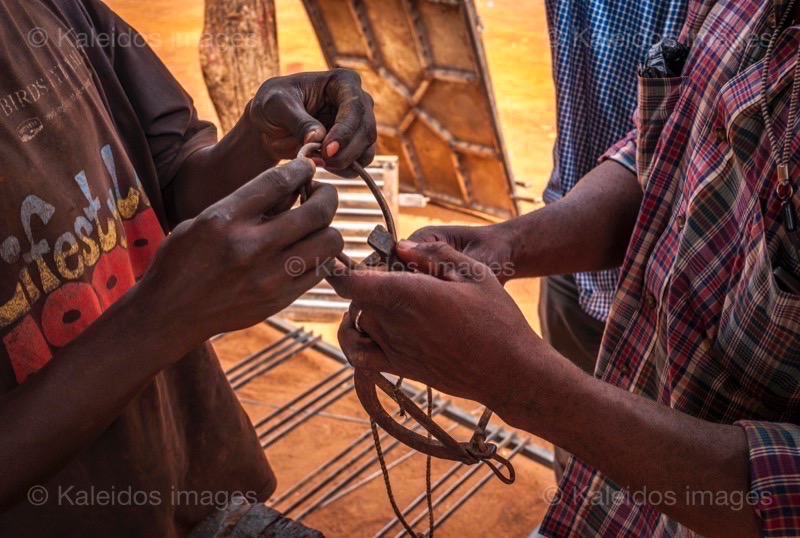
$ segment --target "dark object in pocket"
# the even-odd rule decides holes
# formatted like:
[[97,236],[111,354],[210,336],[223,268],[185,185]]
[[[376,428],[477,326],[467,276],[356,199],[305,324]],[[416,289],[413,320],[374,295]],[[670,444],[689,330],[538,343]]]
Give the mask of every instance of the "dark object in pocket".
[[644,78],[666,78],[677,77],[681,75],[686,61],[689,54],[689,48],[672,38],[665,38],[650,48],[648,52],[645,60],[639,68],[639,75]]

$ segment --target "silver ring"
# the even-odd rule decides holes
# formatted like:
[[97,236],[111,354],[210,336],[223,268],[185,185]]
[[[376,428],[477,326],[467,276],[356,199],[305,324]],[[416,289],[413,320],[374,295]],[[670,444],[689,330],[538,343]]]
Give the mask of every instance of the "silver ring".
[[354,325],[357,331],[362,334],[365,334],[360,325],[360,321],[363,313],[363,310],[359,310],[354,320]]

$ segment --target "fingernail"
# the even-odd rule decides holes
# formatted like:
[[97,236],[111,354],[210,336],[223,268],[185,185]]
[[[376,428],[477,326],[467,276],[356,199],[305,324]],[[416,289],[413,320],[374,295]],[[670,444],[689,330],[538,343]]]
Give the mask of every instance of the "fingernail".
[[408,250],[415,249],[418,245],[418,243],[412,241],[406,240],[402,240],[398,242],[397,247],[401,249]]
[[326,150],[328,157],[332,157],[339,151],[340,147],[340,146],[339,142],[335,141],[328,144]]

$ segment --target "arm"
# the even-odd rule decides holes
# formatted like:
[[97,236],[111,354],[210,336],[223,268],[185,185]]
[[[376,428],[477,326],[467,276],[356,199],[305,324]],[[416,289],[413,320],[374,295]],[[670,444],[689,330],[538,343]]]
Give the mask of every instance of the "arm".
[[[147,46],[123,47],[112,40],[101,48],[113,65],[116,81],[123,89],[141,129],[134,141],[138,146],[140,133],[152,158],[159,181],[160,193],[149,193],[151,199],[162,197],[171,226],[197,215],[207,207],[226,196],[283,159],[294,159],[303,143],[321,142],[325,150],[323,165],[329,170],[346,176],[353,161],[367,166],[374,158],[377,133],[372,98],[362,90],[360,77],[355,73],[344,69],[271,78],[262,84],[235,127],[218,143],[214,125],[198,119],[192,100],[153,51]],[[128,35],[137,43],[144,43],[144,38],[99,0],[86,0],[85,5],[95,28],[109,35]],[[289,195],[275,210],[279,212],[292,206],[295,196]]]
[[[209,205],[226,196],[260,173],[274,166],[281,160],[295,158],[303,143],[322,142],[326,159],[316,162],[331,171],[346,175],[351,164],[356,161],[366,166],[374,159],[377,136],[372,98],[362,90],[360,77],[352,71],[338,69],[329,72],[305,73],[271,79],[264,83],[253,100],[248,105],[237,125],[218,143],[200,149],[188,155],[163,192],[172,223],[177,223],[195,216]],[[277,210],[287,210],[294,202],[294,196],[288,196]]]
[[622,263],[633,229],[642,199],[642,191],[636,177],[631,171],[614,161],[608,159],[586,175],[564,198],[537,211],[500,225],[514,246],[512,260],[518,277],[531,277],[599,270],[617,267]]
[[[536,342],[517,362],[523,366],[524,374],[508,378],[507,393],[526,396],[515,401],[498,402],[494,408],[509,424],[540,436],[574,453],[577,457],[598,469],[620,486],[652,503],[659,496],[645,493],[664,494],[662,504],[652,504],[655,508],[704,536],[761,536],[761,527],[754,503],[738,505],[736,499],[744,499],[750,490],[748,444],[744,430],[737,426],[717,424],[700,420],[603,382],[585,374],[542,342]],[[720,491],[730,502],[701,502],[703,492],[713,493],[715,499],[720,499]]]
[[[0,450],[0,509],[7,508],[24,496],[28,487],[44,482],[96,438],[155,375],[214,334],[240,329],[254,324],[280,311],[322,279],[322,261],[337,255],[344,246],[340,234],[329,226],[337,207],[337,193],[332,186],[315,186],[306,205],[266,220],[262,216],[310,180],[315,170],[312,161],[298,160],[263,174],[195,218],[180,225],[164,242],[146,275],[81,335],[62,349],[45,367],[0,398],[0,431],[4,432]],[[301,275],[287,273],[284,265],[292,259],[300,259],[307,270]],[[186,280],[184,267],[203,268]]]
[[[750,492],[748,443],[742,428],[705,422],[607,384],[583,373],[551,348],[531,330],[517,306],[487,268],[441,243],[422,245],[404,242],[398,245],[398,256],[428,274],[357,272],[330,280],[341,295],[354,300],[350,314],[343,322],[339,335],[343,350],[354,366],[390,373],[424,382],[448,393],[485,403],[510,423],[564,447],[631,492],[650,491],[675,494],[674,504],[667,499],[655,507],[693,530],[709,536],[759,536],[759,518],[752,504],[703,504],[687,499],[686,492],[710,492],[734,498]],[[357,311],[362,311],[360,325],[365,334],[356,331],[351,320]]]
[[447,243],[457,250],[490,266],[501,280],[606,269],[619,266],[622,261],[631,236],[642,198],[642,191],[635,175],[627,168],[612,160],[607,160],[586,175],[568,195],[556,202],[529,214],[495,225],[484,227],[430,227],[422,229],[411,236],[412,240],[420,243],[441,241]]

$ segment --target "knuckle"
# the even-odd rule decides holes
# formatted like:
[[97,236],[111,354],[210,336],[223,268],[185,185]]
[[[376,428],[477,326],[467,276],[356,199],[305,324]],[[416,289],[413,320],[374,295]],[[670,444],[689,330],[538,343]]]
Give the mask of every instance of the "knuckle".
[[409,239],[413,241],[425,241],[432,237],[434,237],[436,228],[433,226],[426,226],[416,231],[411,235]]
[[272,252],[278,250],[280,244],[276,233],[268,225],[265,230],[259,232],[259,240],[260,250],[264,252]]
[[365,114],[367,109],[364,100],[358,97],[353,97],[348,101],[348,105],[354,116],[359,117],[359,118]]
[[271,108],[278,106],[282,106],[290,97],[289,93],[283,84],[273,83],[266,95],[262,97],[262,107]]
[[341,80],[360,86],[362,81],[360,75],[356,72],[352,70],[344,68],[337,68],[334,73],[335,77]]
[[444,252],[448,247],[447,243],[442,242],[438,241],[436,242],[426,243],[420,246],[425,252],[431,255],[438,255]]
[[204,211],[194,219],[193,228],[198,228],[204,233],[216,233],[229,227],[230,223],[234,220],[230,210],[223,206],[214,206]]

